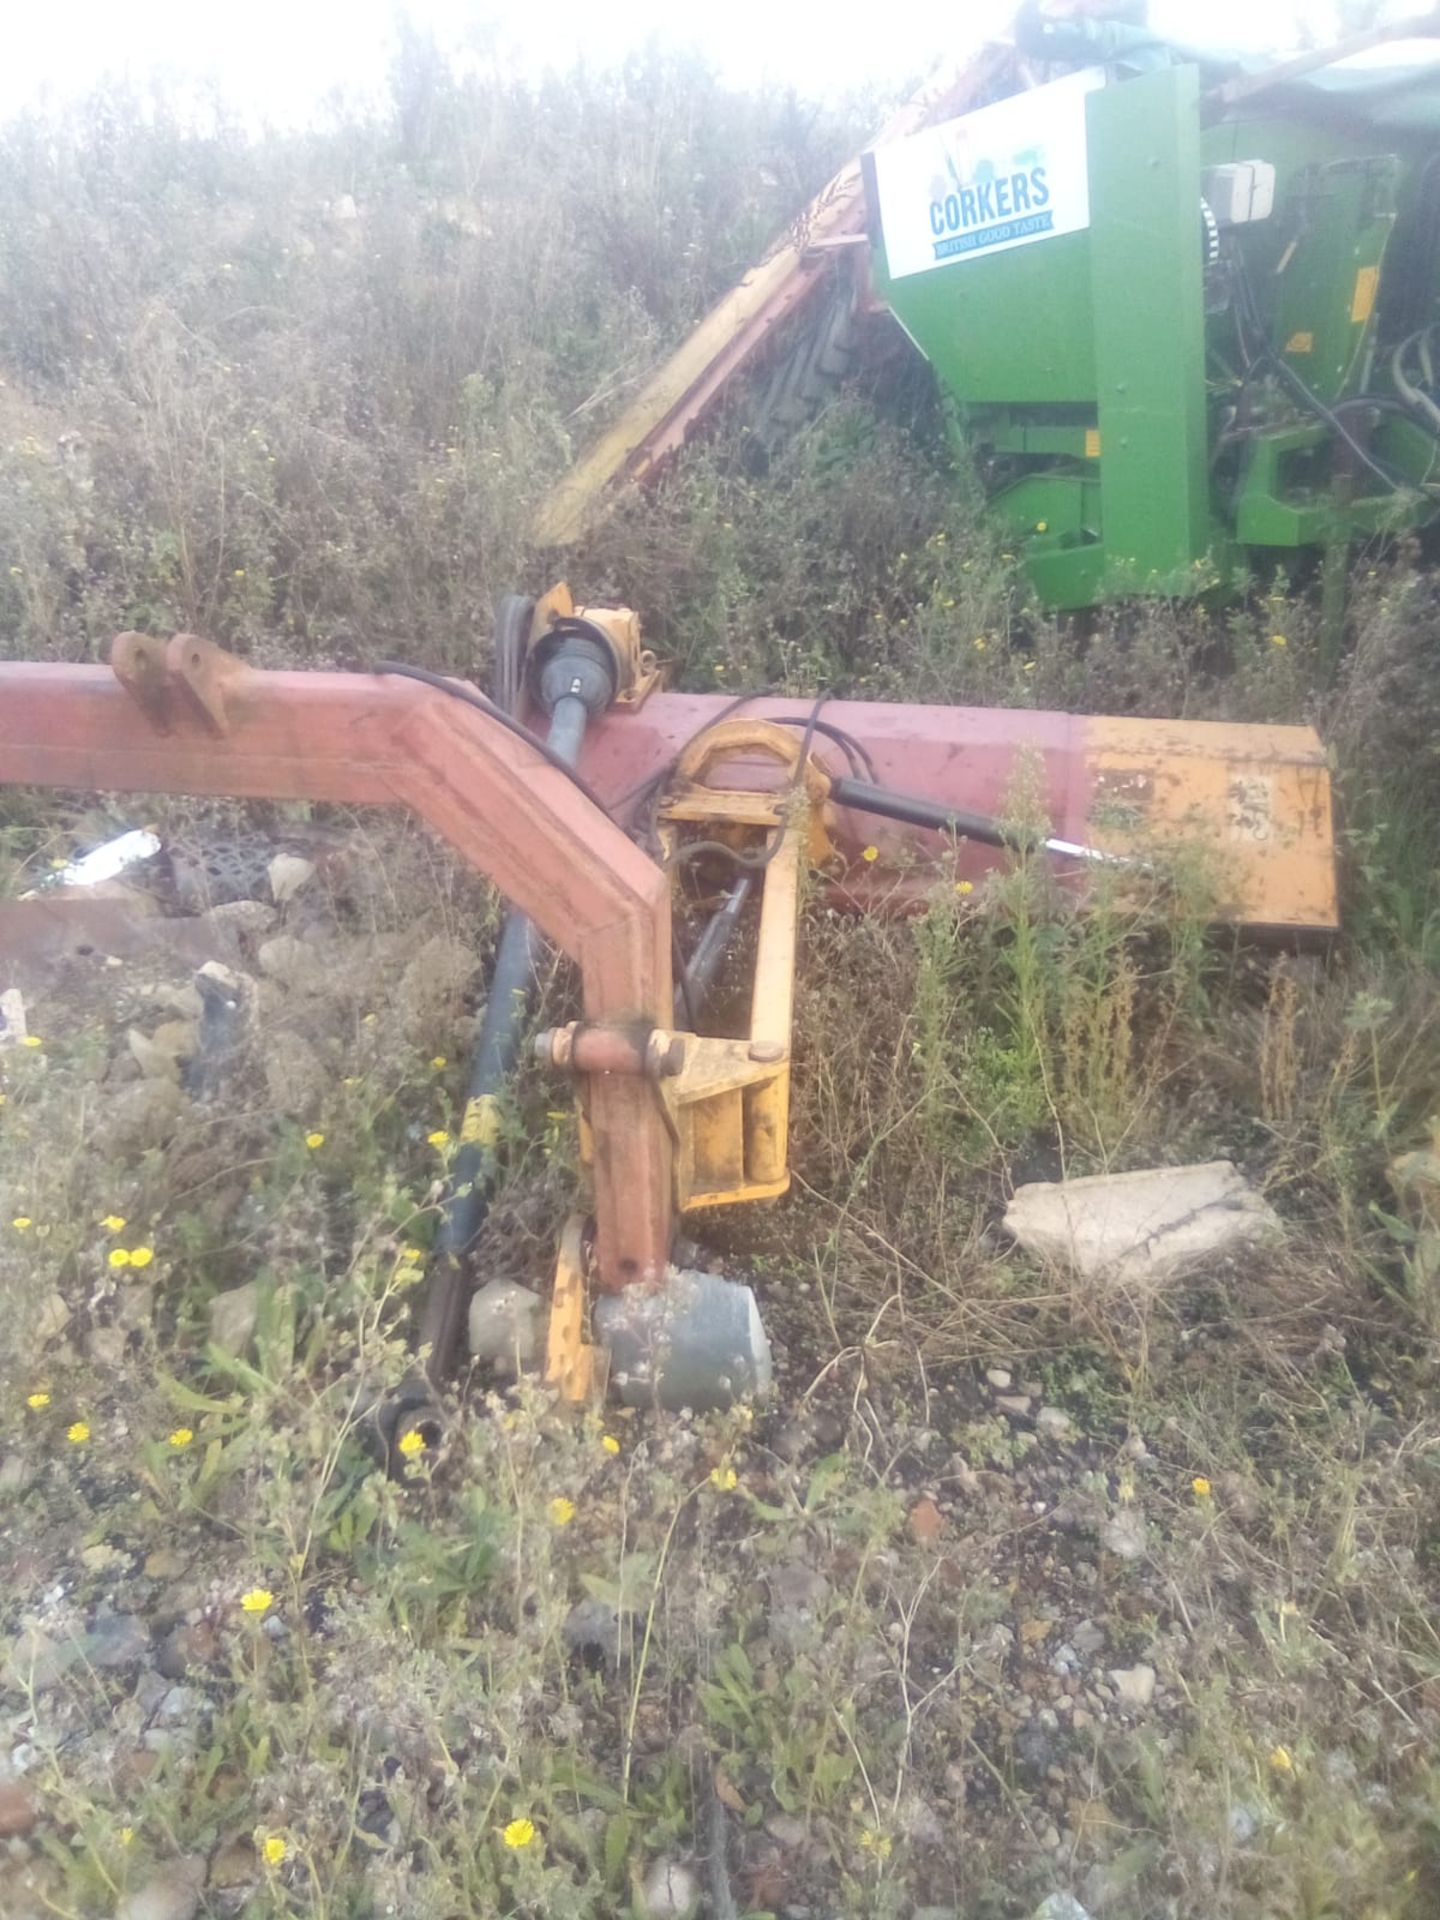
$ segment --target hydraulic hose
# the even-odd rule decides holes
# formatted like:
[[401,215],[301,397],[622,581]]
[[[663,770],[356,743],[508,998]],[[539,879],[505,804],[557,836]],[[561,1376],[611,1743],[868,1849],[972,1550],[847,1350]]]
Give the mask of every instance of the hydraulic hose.
[[[487,1219],[495,1175],[500,1096],[518,1064],[543,937],[527,916],[513,909],[506,915],[499,938],[490,989],[472,1061],[460,1144],[452,1164],[420,1322],[419,1343],[428,1350],[427,1373],[435,1384],[446,1374],[457,1350],[468,1303],[468,1286],[464,1263]],[[590,713],[584,698],[565,693],[555,704],[546,743],[550,754],[572,766],[578,762]]]
[[723,902],[709,920],[677,987],[675,996],[677,1017],[683,1014],[698,1015],[717,971],[734,937],[739,920],[754,883],[753,874],[741,873]]
[[829,794],[835,804],[914,826],[953,834],[985,844],[1024,852],[1042,850],[1059,856],[1099,864],[1133,867],[1141,863],[1076,843],[1010,828],[992,817],[956,808],[848,776],[833,780]]

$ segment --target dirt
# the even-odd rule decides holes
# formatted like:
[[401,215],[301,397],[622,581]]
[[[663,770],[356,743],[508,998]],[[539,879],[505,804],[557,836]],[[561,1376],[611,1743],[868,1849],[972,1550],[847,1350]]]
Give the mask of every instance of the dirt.
[[[367,1448],[362,1380],[404,1372],[405,1284],[422,1265],[441,1168],[428,1136],[454,1116],[490,906],[445,881],[384,924],[344,895],[251,902],[254,941],[225,930],[241,1020],[203,1082],[204,1011],[173,1075],[148,1076],[128,1033],[161,1047],[214,925],[155,917],[118,967],[41,977],[30,1010],[44,1045],[7,1075],[7,1123],[68,1140],[72,1159],[20,1157],[31,1223],[4,1240],[2,1276],[63,1315],[9,1328],[19,1394],[0,1443],[7,1684],[0,1702],[0,1907],[152,1916],[308,1912],[312,1866],[365,1903],[542,1911],[589,1886],[577,1913],[652,1912],[677,1888],[702,1888],[706,1908],[815,1920],[842,1912],[1024,1920],[1062,1897],[1095,1920],[1266,1913],[1264,1886],[1301,1871],[1365,1781],[1364,1858],[1425,1874],[1401,1809],[1440,1717],[1401,1639],[1371,1639],[1363,1672],[1347,1618],[1368,1605],[1361,1569],[1383,1555],[1398,1617],[1433,1518],[1428,1415],[1398,1355],[1379,1402],[1347,1373],[1344,1326],[1296,1308],[1268,1361],[1253,1301],[1289,1283],[1263,1247],[1154,1291],[1134,1319],[1112,1300],[1114,1348],[993,1237],[1001,1209],[986,1173],[967,1194],[970,1300],[948,1301],[939,1276],[808,1178],[793,1202],[746,1222],[699,1220],[687,1259],[755,1277],[777,1352],[776,1401],[705,1421],[611,1412],[578,1421],[478,1367],[459,1383],[444,1441],[388,1485]],[[540,1285],[573,1173],[550,1090],[521,1084],[490,1263]],[[1324,1499],[1306,1507],[1305,1461],[1349,1487],[1350,1532],[1331,1538]],[[544,1807],[543,1835],[514,1858],[500,1828]],[[401,1276],[394,1303],[376,1316],[358,1274]],[[1216,1423],[1225,1380],[1253,1380],[1236,1423]],[[453,1862],[486,1848],[482,1896]],[[541,1786],[570,1752],[586,1785]],[[92,1877],[72,1885],[52,1841]],[[243,1325],[215,1332],[243,1293]]]

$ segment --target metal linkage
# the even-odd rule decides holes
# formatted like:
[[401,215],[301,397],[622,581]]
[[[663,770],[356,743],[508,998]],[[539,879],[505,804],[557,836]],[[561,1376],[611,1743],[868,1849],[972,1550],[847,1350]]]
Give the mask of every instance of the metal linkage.
[[[578,966],[587,1020],[668,1023],[673,1006],[669,884],[661,870],[559,770],[492,718],[431,685],[363,674],[257,670],[194,637],[181,635],[168,643],[124,635],[115,645],[115,669],[57,664],[0,664],[0,782],[105,791],[163,792],[406,807],[433,827]],[[623,1076],[601,1076],[586,1091],[591,1122],[607,1145],[594,1170],[594,1278],[601,1290],[664,1279],[673,1224],[672,1142],[646,1084]]]

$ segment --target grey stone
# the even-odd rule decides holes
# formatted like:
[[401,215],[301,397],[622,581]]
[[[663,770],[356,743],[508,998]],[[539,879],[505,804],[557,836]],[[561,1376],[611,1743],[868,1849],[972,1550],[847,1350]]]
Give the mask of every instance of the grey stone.
[[127,1032],[128,1050],[146,1079],[175,1082],[179,1079],[181,1061],[192,1057],[198,1046],[198,1027],[194,1021],[178,1020],[161,1023],[150,1036],[133,1026]]
[[36,1310],[31,1332],[33,1339],[42,1345],[57,1337],[67,1326],[71,1317],[69,1305],[58,1291],[52,1291],[43,1298]]
[[91,1143],[102,1155],[128,1158],[167,1144],[179,1128],[190,1106],[176,1081],[146,1079],[119,1090],[113,1098],[100,1100],[91,1132]]
[[316,870],[314,863],[300,856],[282,852],[272,858],[268,867],[268,877],[272,895],[278,905],[286,904],[313,877]]
[[1060,1409],[1049,1407],[1042,1407],[1037,1414],[1036,1421],[1037,1430],[1057,1439],[1062,1439],[1069,1436],[1072,1430],[1072,1423],[1070,1417]]
[[207,1696],[199,1688],[183,1685],[176,1685],[169,1688],[160,1702],[157,1711],[157,1719],[172,1726],[189,1724],[197,1720],[209,1705]]
[[236,933],[242,936],[254,936],[271,931],[279,917],[274,907],[262,901],[248,899],[218,904],[206,910],[200,917],[202,924],[225,933]]
[[1141,1663],[1129,1669],[1111,1669],[1108,1676],[1121,1703],[1133,1709],[1142,1710],[1148,1707],[1153,1700],[1156,1684],[1156,1670],[1148,1664]]
[[74,1638],[61,1643],[36,1627],[22,1632],[11,1646],[1,1677],[6,1687],[20,1694],[41,1693],[53,1686],[81,1657],[81,1647]]
[[594,1597],[575,1603],[562,1626],[562,1636],[569,1651],[613,1670],[618,1666],[621,1652],[621,1617],[614,1606]]
[[765,1821],[765,1832],[782,1846],[793,1849],[805,1845],[809,1837],[809,1829],[805,1820],[793,1815],[779,1813]]
[[1008,1370],[996,1367],[987,1369],[985,1376],[987,1383],[998,1392],[1005,1392],[1010,1389],[1012,1382],[1012,1375]]
[[493,1280],[479,1290],[471,1299],[468,1326],[470,1352],[475,1359],[490,1362],[502,1371],[513,1372],[533,1365],[540,1351],[540,1297],[514,1281]]
[[38,1458],[16,1451],[8,1454],[0,1461],[0,1498],[7,1496],[18,1497],[28,1490],[38,1476],[39,1466]]
[[142,1658],[150,1647],[150,1632],[145,1622],[137,1616],[125,1614],[108,1614],[97,1617],[88,1633],[83,1636],[80,1643],[84,1659],[96,1669],[109,1670],[130,1665]]
[[818,1570],[801,1562],[782,1563],[768,1574],[768,1585],[772,1604],[777,1608],[793,1610],[813,1610],[822,1604],[829,1591],[828,1582]]
[[679,1862],[663,1856],[651,1866],[645,1877],[641,1888],[640,1909],[646,1920],[688,1920],[698,1912],[700,1895],[698,1883],[693,1873]]
[[1055,1892],[1048,1896],[1035,1911],[1032,1920],[1091,1920],[1091,1916],[1074,1896],[1065,1892]]
[[122,1900],[116,1911],[115,1920],[191,1920],[198,1908],[206,1874],[206,1861],[199,1857],[182,1857],[164,1864],[138,1889]]
[[126,1328],[116,1323],[92,1328],[84,1338],[83,1349],[87,1359],[97,1366],[114,1370],[120,1367],[124,1359],[128,1337]]
[[254,1336],[260,1307],[260,1284],[258,1280],[251,1280],[214,1297],[209,1304],[210,1342],[233,1359],[245,1354]]
[[1156,1284],[1198,1262],[1236,1246],[1274,1241],[1283,1233],[1277,1214],[1227,1160],[1192,1166],[1153,1169],[1054,1183],[1032,1183],[1016,1190],[1003,1224],[1025,1250],[1046,1261],[1068,1267],[1084,1280],[1130,1285]]
[[1260,1819],[1253,1809],[1244,1805],[1232,1805],[1228,1811],[1227,1826],[1230,1837],[1235,1844],[1242,1846],[1249,1844],[1259,1831]]
[[327,991],[333,976],[330,953],[319,943],[306,942],[292,935],[279,934],[263,942],[257,950],[258,965],[265,976],[296,992],[318,994]]
[[1147,1530],[1143,1516],[1134,1507],[1124,1507],[1106,1519],[1100,1530],[1101,1545],[1121,1560],[1134,1561],[1144,1556],[1147,1544]]

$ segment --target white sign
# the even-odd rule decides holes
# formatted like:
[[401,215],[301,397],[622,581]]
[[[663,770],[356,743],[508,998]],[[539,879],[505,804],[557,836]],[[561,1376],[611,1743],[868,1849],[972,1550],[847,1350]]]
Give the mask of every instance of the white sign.
[[890,277],[900,278],[993,254],[1089,227],[1089,201],[1086,131],[1086,96],[1104,83],[1103,71],[1088,70],[1001,101],[874,151],[875,176],[881,222]]

